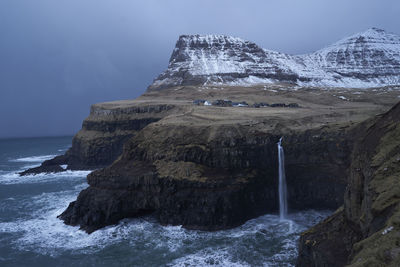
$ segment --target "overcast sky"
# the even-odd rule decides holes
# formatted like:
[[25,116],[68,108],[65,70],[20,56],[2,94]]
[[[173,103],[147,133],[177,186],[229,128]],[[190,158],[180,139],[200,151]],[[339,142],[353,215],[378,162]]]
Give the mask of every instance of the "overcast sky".
[[349,35],[375,26],[400,35],[400,0],[249,0],[243,1],[207,0],[64,0],[0,0],[0,137],[71,135],[79,131],[83,119],[88,115],[91,103],[135,98],[144,92],[153,79],[167,67],[169,58],[178,36],[182,34],[223,34],[237,36],[254,42],[264,48],[292,54],[312,52]]

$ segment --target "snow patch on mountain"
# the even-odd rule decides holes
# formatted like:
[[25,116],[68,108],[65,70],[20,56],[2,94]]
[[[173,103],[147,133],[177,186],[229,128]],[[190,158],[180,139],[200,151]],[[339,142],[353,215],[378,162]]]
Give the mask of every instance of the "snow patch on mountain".
[[155,90],[178,85],[238,85],[242,86],[258,84],[268,84],[280,82],[295,84],[301,86],[344,87],[362,88],[400,84],[400,37],[376,28],[372,28],[364,32],[353,35],[311,54],[299,55],[294,56],[261,48],[254,43],[239,38],[221,35],[181,35],[171,56],[167,70],[155,79],[149,90]]

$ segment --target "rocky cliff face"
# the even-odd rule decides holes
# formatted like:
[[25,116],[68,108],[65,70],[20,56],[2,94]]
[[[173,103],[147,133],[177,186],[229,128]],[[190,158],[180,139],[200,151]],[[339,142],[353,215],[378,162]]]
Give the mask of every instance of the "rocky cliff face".
[[400,262],[400,197],[399,179],[400,175],[400,102],[388,112],[362,124],[357,129],[358,137],[352,154],[351,163],[344,200],[344,207],[339,210],[332,216],[302,235],[300,242],[300,254],[298,266],[342,266],[346,264],[353,266],[399,266]]
[[261,48],[254,43],[237,38],[220,35],[208,35],[204,36],[196,35],[181,35],[178,40],[171,56],[168,69],[157,78],[149,88],[149,90],[161,89],[167,87],[183,85],[226,84],[236,85],[237,84],[252,84],[258,81],[261,83],[270,79],[294,82],[299,78],[297,74],[279,62],[284,61],[290,61],[291,57],[281,53],[265,50]]
[[310,54],[295,56],[263,49],[251,42],[232,37],[220,35],[184,35],[180,36],[172,53],[168,67],[160,76],[156,78],[148,90],[159,90],[168,87],[186,85],[208,85],[213,84],[238,85],[271,84],[280,82],[308,86],[347,87],[375,87],[400,84],[400,37],[376,28],[372,28],[364,32],[353,35],[325,48]]
[[59,172],[65,170],[59,165],[68,165],[67,168],[72,170],[81,169],[97,169],[111,164],[122,152],[123,144],[148,124],[155,122],[171,113],[175,106],[167,104],[135,103],[127,104],[123,101],[97,104],[92,106],[89,117],[85,119],[82,125],[82,129],[74,136],[71,147],[65,154],[43,162],[41,166],[27,170],[21,173],[23,175],[33,174],[43,172]]
[[[251,218],[270,212],[277,212],[277,140],[284,135],[284,142],[290,209],[327,208],[335,209],[342,204],[350,152],[354,135],[348,133],[354,121],[360,121],[386,108],[397,95],[395,90],[370,91],[354,95],[352,90],[344,91],[308,89],[298,90],[259,88],[232,88],[225,90],[218,88],[177,87],[149,93],[141,97],[139,103],[128,102],[123,105],[131,121],[157,116],[164,117],[140,129],[125,143],[122,155],[108,167],[94,172],[88,176],[89,187],[80,193],[78,197],[60,217],[68,224],[77,225],[90,232],[106,225],[117,223],[120,219],[151,213],[163,224],[183,225],[188,228],[210,230],[223,229],[236,226]],[[298,103],[300,107],[292,108],[282,106],[265,108],[204,106],[192,104],[194,97],[201,99],[223,99],[244,100],[251,104],[255,102],[286,103]],[[107,118],[113,122],[113,112],[107,111],[112,108],[102,104],[102,109],[93,113],[93,121],[100,113],[101,123]],[[159,112],[137,112],[136,108],[156,105],[174,107]],[[100,124],[98,130],[107,129],[110,124]],[[124,117],[119,113],[115,117],[118,122]],[[120,130],[126,124],[116,124]],[[338,94],[351,102],[338,98]],[[94,138],[91,134],[88,142]]]
[[[126,217],[133,217],[152,212],[162,224],[182,225],[188,228],[210,230],[223,229],[236,226],[251,218],[277,210],[277,149],[276,144],[282,133],[273,133],[250,126],[199,126],[159,122],[148,126],[126,144],[122,156],[108,168],[94,172],[88,176],[89,188],[81,192],[78,197],[60,217],[68,224],[80,225],[82,229],[91,232],[106,225],[113,224]],[[345,130],[337,128],[328,130],[316,129],[294,134],[286,133],[284,144],[287,149],[287,158],[289,205],[291,209],[318,208],[335,208],[341,205],[344,191],[344,171],[347,167],[347,157],[351,141]]]

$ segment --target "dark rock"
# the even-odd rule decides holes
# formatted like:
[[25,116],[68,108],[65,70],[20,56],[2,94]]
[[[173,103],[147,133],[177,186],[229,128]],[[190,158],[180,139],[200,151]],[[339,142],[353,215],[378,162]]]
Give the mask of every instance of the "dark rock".
[[18,173],[22,176],[35,174],[42,173],[59,172],[66,171],[59,165],[65,165],[67,161],[67,157],[64,155],[60,155],[52,159],[44,161],[39,167],[31,168],[20,173]]
[[212,105],[215,106],[228,107],[232,106],[232,101],[228,100],[216,100],[212,102]]
[[341,267],[348,264],[348,257],[352,250],[352,245],[359,240],[360,233],[356,232],[346,220],[342,207],[339,209],[331,216],[315,226],[310,230],[302,233],[300,237],[299,246],[299,255],[297,261],[296,266],[305,266],[309,267],[316,266],[324,266]]
[[399,252],[396,251],[400,243],[399,231],[400,215],[400,189],[398,185],[400,174],[400,167],[396,159],[400,154],[400,102],[388,112],[360,124],[355,130],[353,134],[357,140],[352,153],[343,208],[323,222],[303,233],[300,242],[299,258],[297,266],[343,266],[347,264],[351,266],[399,266],[400,262]]
[[41,166],[29,169],[19,173],[19,175],[23,176],[30,175],[34,175],[40,173],[55,173],[65,171],[61,166],[57,165],[50,165],[48,166]]
[[286,104],[282,103],[274,103],[269,106],[271,107],[286,107]]
[[257,108],[264,107],[268,107],[269,105],[270,104],[263,102],[259,102],[261,103],[255,103],[254,102],[253,107]]
[[[126,168],[126,164],[118,161],[113,167],[92,173],[88,178],[90,187],[81,192],[77,200],[71,204],[64,213],[59,216],[65,223],[73,225],[80,225],[83,230],[90,232],[107,225],[116,223],[123,218],[139,216],[154,212],[154,214],[162,224],[182,224],[187,228],[195,229],[212,230],[224,229],[236,226],[248,219],[261,215],[268,210],[268,205],[261,204],[271,198],[270,194],[274,195],[273,190],[266,191],[265,187],[261,188],[255,183],[248,184],[237,181],[238,177],[220,182],[216,180],[208,182],[172,179],[167,177],[162,178],[157,175],[155,167],[136,160],[131,169]],[[117,166],[124,171],[115,174],[114,170]],[[111,179],[115,181],[104,180],[104,175]],[[270,208],[276,203],[270,203]]]
[[266,107],[271,106],[269,104],[264,102],[261,102],[259,103],[260,107]]
[[[199,128],[180,125],[162,126],[151,125],[143,130],[126,144],[123,155],[108,168],[97,171],[88,176],[89,188],[81,192],[77,200],[60,217],[68,224],[77,225],[89,232],[107,225],[115,223],[122,218],[139,216],[145,212],[153,212],[162,224],[182,225],[191,229],[215,230],[233,227],[262,214],[277,211],[277,154],[276,143],[280,136],[255,132],[251,133],[251,127],[242,126],[240,132],[233,128],[218,128],[218,132],[209,127]],[[287,168],[289,203],[290,209],[321,208],[336,208],[342,204],[342,197],[344,190],[344,182],[337,177],[342,177],[347,165],[346,156],[350,144],[344,132],[329,132],[319,129],[285,136],[285,145],[287,149]],[[222,138],[217,137],[228,132],[237,133],[233,136]],[[213,133],[213,138],[209,140],[210,133]],[[320,138],[313,137],[318,133]]]
[[44,162],[38,167],[29,169],[20,173],[20,175],[35,174],[45,172],[59,172],[64,170],[58,165],[68,165],[67,169],[76,170],[90,170],[102,168],[111,164],[122,152],[123,144],[139,131],[148,125],[159,120],[170,113],[176,107],[173,105],[164,104],[152,105],[145,105],[127,104],[123,106],[117,102],[95,104],[92,106],[90,116],[84,120],[81,130],[74,136],[71,147],[65,154]]

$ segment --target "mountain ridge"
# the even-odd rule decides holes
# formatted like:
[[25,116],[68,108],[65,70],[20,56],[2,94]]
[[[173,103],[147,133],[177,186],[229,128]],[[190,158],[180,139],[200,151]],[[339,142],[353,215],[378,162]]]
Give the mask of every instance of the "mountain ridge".
[[287,83],[302,86],[345,87],[366,88],[400,84],[400,36],[375,28],[371,28],[366,31],[349,36],[312,53],[297,55],[291,55],[262,48],[254,43],[240,38],[223,35],[181,35],[178,40],[170,58],[168,68],[156,78],[148,88],[148,91],[183,85],[238,85],[242,86],[260,84]]

